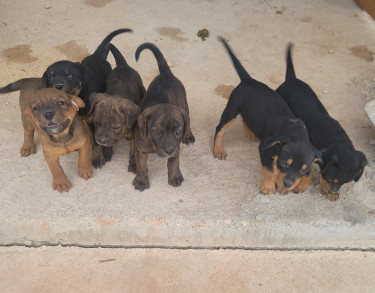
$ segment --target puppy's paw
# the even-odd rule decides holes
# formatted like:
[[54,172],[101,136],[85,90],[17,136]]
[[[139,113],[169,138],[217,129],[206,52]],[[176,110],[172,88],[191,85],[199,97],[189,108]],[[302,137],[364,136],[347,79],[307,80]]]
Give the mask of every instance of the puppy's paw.
[[52,188],[60,192],[66,191],[65,192],[69,191],[69,190],[72,186],[72,185],[69,181],[65,176],[61,176],[63,177],[57,177],[53,178]]
[[103,158],[105,162],[107,162],[111,161],[113,153],[113,148],[111,147],[103,147]]
[[227,154],[225,150],[221,150],[219,151],[214,149],[214,157],[220,160],[225,160],[227,156]]
[[183,144],[190,145],[194,144],[195,140],[195,138],[192,134],[188,137],[183,139],[182,142]]
[[168,184],[174,187],[177,187],[181,185],[184,180],[183,176],[182,175],[180,171],[179,174],[176,175],[170,178],[168,178]]
[[148,189],[150,186],[149,182],[147,178],[141,178],[141,177],[137,175],[134,180],[133,183],[134,186],[136,190],[143,191],[146,189]]
[[20,153],[22,157],[26,157],[32,154],[35,154],[36,150],[36,147],[34,143],[33,143],[29,145],[25,144],[23,144],[20,150]]
[[280,193],[282,195],[286,195],[289,191],[290,190],[284,187],[277,186],[277,190],[279,194]]
[[337,201],[339,198],[339,192],[333,193],[323,192],[324,195],[331,201]]
[[292,191],[295,193],[302,193],[307,189],[308,185],[297,185]]
[[260,188],[260,193],[265,194],[275,194],[276,190],[274,183],[273,185],[269,184],[266,184],[263,182]]
[[136,174],[136,166],[135,162],[129,162],[128,169],[129,172]]
[[93,169],[91,165],[90,166],[79,168],[78,172],[79,176],[84,178],[86,181],[87,179],[92,177]]
[[103,167],[104,166],[106,162],[103,157],[99,157],[97,158],[93,158],[92,163],[92,164],[96,169],[99,168],[99,169]]

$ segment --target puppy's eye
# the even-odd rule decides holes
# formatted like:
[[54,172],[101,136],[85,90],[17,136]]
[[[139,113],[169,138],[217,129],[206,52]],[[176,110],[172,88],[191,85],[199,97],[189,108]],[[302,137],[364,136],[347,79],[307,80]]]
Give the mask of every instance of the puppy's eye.
[[159,136],[160,135],[160,131],[155,129],[151,131],[152,136]]
[[57,103],[56,104],[60,106],[64,105],[65,103],[62,101],[57,101]]
[[33,106],[33,111],[38,111],[40,108],[40,106],[35,106],[34,108]]
[[121,128],[121,125],[116,125],[112,126],[112,128],[116,130]]
[[53,80],[54,78],[55,77],[51,76],[50,75],[49,80]]
[[72,78],[74,76],[70,73],[69,73],[65,75],[69,78]]
[[175,134],[176,136],[180,136],[182,134],[182,130],[180,129],[176,131]]

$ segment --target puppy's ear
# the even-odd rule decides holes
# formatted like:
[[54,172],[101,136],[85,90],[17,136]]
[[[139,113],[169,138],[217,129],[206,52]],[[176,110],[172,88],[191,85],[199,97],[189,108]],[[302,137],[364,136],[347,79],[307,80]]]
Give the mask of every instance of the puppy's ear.
[[367,164],[367,159],[365,155],[361,152],[357,151],[357,155],[359,159],[359,167],[360,167],[359,171],[355,177],[354,176],[354,181],[357,182],[361,177],[363,173],[364,169],[364,168]]
[[259,148],[260,152],[263,152],[268,151],[272,148],[274,149],[276,156],[282,148],[284,146],[287,144],[288,140],[286,137],[281,137],[277,138],[273,137],[268,137],[260,143]]
[[84,108],[85,106],[85,104],[81,98],[71,95],[69,95],[69,96],[74,107],[77,112],[79,109],[80,108]]
[[42,81],[45,86],[48,87],[49,86],[48,81],[48,75],[47,71],[45,71],[42,77]]
[[136,121],[140,113],[140,107],[133,102],[127,99],[122,99],[120,106],[120,110],[125,113],[126,119],[126,124],[129,130],[130,129],[131,129]]
[[182,141],[185,144],[189,145],[194,144],[195,140],[195,138],[192,133],[190,126],[190,118],[187,112],[181,108],[179,108],[184,120],[184,135]]
[[148,132],[147,125],[149,118],[150,120],[151,113],[153,110],[154,106],[146,108],[140,115],[139,115],[137,120],[137,124],[141,132],[143,132],[143,136],[146,137],[147,137],[147,130]]
[[93,112],[95,108],[96,104],[97,105],[100,101],[101,103],[102,95],[98,93],[91,93],[88,100],[89,102],[89,110],[87,114],[87,116],[90,116]]
[[324,152],[325,152],[323,149],[322,153],[324,157],[327,157],[324,159],[324,163],[320,164],[319,162],[319,165],[321,169],[321,173],[324,173],[331,164],[338,164],[338,157],[336,153],[333,153],[328,156],[324,156]]

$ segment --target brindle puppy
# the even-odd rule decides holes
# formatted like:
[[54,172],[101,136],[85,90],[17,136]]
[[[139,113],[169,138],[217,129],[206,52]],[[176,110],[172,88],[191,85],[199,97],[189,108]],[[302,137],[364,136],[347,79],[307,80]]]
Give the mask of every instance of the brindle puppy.
[[180,186],[184,179],[179,168],[179,146],[181,141],[186,144],[192,144],[195,140],[190,128],[189,110],[187,102],[185,89],[182,83],[171,72],[163,56],[159,50],[154,44],[146,43],[138,47],[136,53],[136,60],[138,60],[141,51],[147,48],[153,52],[157,61],[160,73],[151,83],[141,103],[141,114],[138,118],[135,133],[135,156],[136,170],[137,174],[133,182],[135,189],[142,191],[149,188],[150,184],[148,178],[147,161],[148,153],[156,152],[158,156],[168,158],[168,183],[175,187]]
[[[106,59],[110,48],[106,45],[117,35],[126,32],[130,32],[133,30],[127,29],[119,29],[109,34],[101,43],[93,54],[84,58],[81,63],[68,61],[66,60],[56,62],[48,67],[43,75],[42,79],[46,87],[53,87],[66,93],[80,97],[87,106],[88,104],[88,99],[90,94],[94,92],[104,92],[106,88],[106,80],[108,75],[112,68],[108,61]],[[79,110],[79,115],[83,116],[87,115],[88,107]]]
[[22,122],[24,130],[24,141],[20,151],[21,156],[26,157],[36,152],[36,148],[34,142],[34,135],[35,127],[32,116],[31,105],[33,102],[34,95],[36,91],[45,87],[40,78],[26,78],[14,82],[0,89],[0,93],[5,93],[20,90],[19,102],[20,104]]
[[44,156],[51,171],[53,178],[52,188],[60,192],[69,190],[72,185],[67,178],[59,162],[59,156],[78,150],[79,154],[78,165],[78,174],[85,179],[91,178],[93,170],[90,159],[90,142],[91,136],[90,131],[86,123],[82,121],[77,113],[79,109],[85,106],[83,102],[80,98],[66,94],[56,89],[51,89],[47,88],[35,92],[31,106],[34,124],[39,136],[43,151]]
[[107,79],[107,88],[106,93],[92,93],[89,98],[90,105],[90,109],[88,113],[94,135],[92,161],[94,168],[100,168],[108,161],[110,161],[113,153],[112,147],[122,135],[128,140],[130,145],[129,162],[128,171],[135,173],[136,169],[134,156],[133,127],[140,113],[140,109],[139,105],[145,93],[145,89],[140,76],[134,69],[129,66],[122,55],[114,45],[108,44],[115,58],[117,67],[110,72]]

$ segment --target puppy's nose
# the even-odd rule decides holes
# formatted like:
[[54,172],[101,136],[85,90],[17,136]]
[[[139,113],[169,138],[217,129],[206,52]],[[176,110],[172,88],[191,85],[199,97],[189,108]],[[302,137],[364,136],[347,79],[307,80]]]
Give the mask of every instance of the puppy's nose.
[[54,116],[54,112],[48,111],[50,112],[45,112],[44,115],[43,115],[46,120],[52,120],[52,119]]
[[60,84],[56,84],[55,87],[56,89],[61,90],[63,89],[64,85],[63,83],[58,83]]
[[97,142],[100,144],[104,145],[106,143],[106,139],[102,137],[101,138],[97,138]]
[[290,178],[285,178],[284,181],[284,186],[287,188],[291,187],[294,183],[294,180]]
[[174,149],[173,147],[169,146],[165,147],[164,149],[167,154],[169,154],[173,153]]

